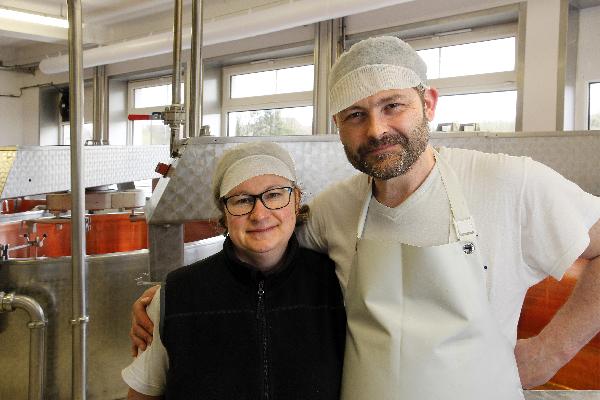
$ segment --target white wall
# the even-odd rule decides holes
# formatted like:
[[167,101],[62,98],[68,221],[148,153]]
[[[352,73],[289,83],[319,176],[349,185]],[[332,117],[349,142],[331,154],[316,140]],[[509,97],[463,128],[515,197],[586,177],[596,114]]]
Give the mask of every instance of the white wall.
[[[0,146],[20,144],[24,144],[22,136],[23,128],[23,97],[16,98],[8,97],[0,97]],[[0,94],[10,94],[19,95],[22,84],[22,74],[5,71],[0,71]],[[33,114],[37,115],[37,109],[32,107],[26,107],[29,113],[29,109]]]
[[583,130],[587,128],[587,122],[588,86],[590,82],[600,82],[600,6],[586,9],[580,11],[579,34],[578,60],[576,92],[576,104],[575,129]]

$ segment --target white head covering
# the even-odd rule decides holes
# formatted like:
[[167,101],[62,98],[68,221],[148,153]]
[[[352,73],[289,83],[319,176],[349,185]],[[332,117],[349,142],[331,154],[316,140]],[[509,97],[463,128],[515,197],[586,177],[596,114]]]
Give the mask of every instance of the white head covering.
[[272,142],[254,142],[239,145],[225,152],[219,160],[213,176],[213,180],[212,184],[214,200],[218,204],[221,197],[225,196],[231,190],[243,182],[251,178],[262,175],[277,175],[296,182],[296,175],[294,162],[291,156],[284,148],[277,144]]
[[426,64],[412,47],[400,39],[389,36],[385,36],[366,39],[355,44],[339,58],[332,68],[329,78],[329,104],[330,112],[333,116],[358,101],[384,90],[408,88],[426,84]]

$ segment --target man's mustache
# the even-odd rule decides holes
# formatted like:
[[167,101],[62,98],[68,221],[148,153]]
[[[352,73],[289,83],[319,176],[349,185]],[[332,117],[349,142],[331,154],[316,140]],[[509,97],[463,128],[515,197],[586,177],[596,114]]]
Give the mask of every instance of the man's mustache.
[[404,135],[400,134],[388,134],[378,138],[370,138],[367,143],[364,144],[359,147],[357,153],[362,157],[366,156],[367,154],[384,146],[395,145],[400,145],[405,148],[408,143],[408,139]]

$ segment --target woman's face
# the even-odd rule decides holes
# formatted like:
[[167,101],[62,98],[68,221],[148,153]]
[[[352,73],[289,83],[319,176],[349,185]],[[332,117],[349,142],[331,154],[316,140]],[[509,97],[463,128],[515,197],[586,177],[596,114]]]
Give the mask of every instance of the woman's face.
[[[296,212],[298,205],[298,194],[296,190],[292,194],[289,204],[281,209],[273,210],[267,209],[261,201],[257,199],[253,210],[248,214],[240,216],[233,216],[226,209],[225,212],[227,229],[236,251],[237,256],[243,261],[256,266],[256,260],[274,257],[278,263],[285,252],[289,240],[294,230],[296,219]],[[294,186],[288,179],[275,175],[261,175],[247,180],[231,190],[225,197],[243,194],[256,195],[273,188]]]

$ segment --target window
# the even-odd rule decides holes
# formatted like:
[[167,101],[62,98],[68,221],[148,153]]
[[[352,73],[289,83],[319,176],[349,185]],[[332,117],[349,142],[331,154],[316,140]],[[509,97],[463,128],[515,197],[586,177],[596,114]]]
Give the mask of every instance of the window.
[[427,65],[428,73],[428,79],[434,79],[500,72],[505,71],[513,71],[515,68],[515,47],[516,41],[514,36],[506,38],[427,49],[418,51],[419,55],[423,58]]
[[439,126],[442,131],[458,130],[467,131],[475,131],[475,130],[496,132],[515,131],[516,97],[516,91],[499,91],[470,94],[441,96],[438,101],[435,118],[432,122],[432,130],[436,130]]
[[589,84],[589,101],[588,122],[588,126],[590,130],[600,130],[600,82],[599,82]]
[[452,131],[473,131],[477,130],[497,132],[506,131],[515,131],[517,99],[516,74],[516,23],[496,26],[456,31],[407,41],[414,46],[427,65],[429,85],[437,88],[440,93],[435,119],[431,124],[431,130]]
[[266,61],[223,68],[223,89],[222,130],[229,136],[264,136],[287,135],[312,135],[312,118],[313,114],[312,97],[314,69],[312,56],[290,58]]
[[[67,121],[67,123],[61,123],[61,140],[58,142],[63,145],[70,145],[70,125]],[[83,143],[93,138],[93,123],[84,123],[81,133]]]
[[515,131],[517,102],[516,69],[516,23],[462,30],[406,40],[416,48],[419,54],[427,64],[429,85],[438,89],[440,93],[435,119],[431,125],[431,130],[452,131],[472,131],[476,130],[497,132],[506,131]]
[[[154,112],[163,112],[166,106],[171,105],[172,95],[171,77],[157,79],[138,81],[131,81],[128,88],[129,96],[129,114],[141,114],[148,115]],[[169,144],[170,140],[170,130],[168,126],[165,126],[162,120],[137,120],[131,122],[130,126],[131,138],[129,142],[134,145],[146,145]],[[181,95],[183,104],[185,97],[185,86],[183,82],[181,84]]]

